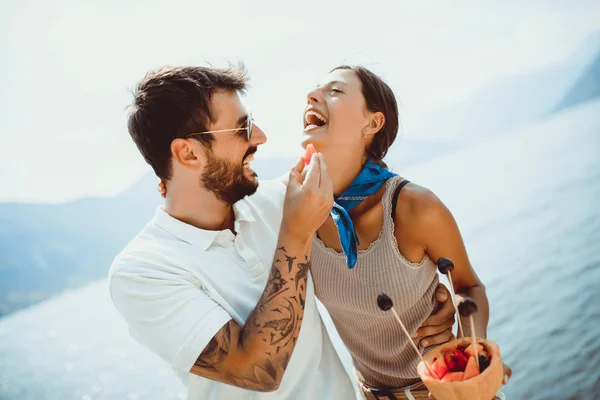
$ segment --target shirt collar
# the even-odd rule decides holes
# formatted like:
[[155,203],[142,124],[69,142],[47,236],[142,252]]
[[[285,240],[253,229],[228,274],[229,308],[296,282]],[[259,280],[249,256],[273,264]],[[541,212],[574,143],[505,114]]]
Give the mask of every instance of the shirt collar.
[[236,224],[237,222],[246,221],[251,222],[255,221],[254,215],[251,208],[247,202],[247,197],[233,204],[235,219]]
[[[186,242],[199,247],[203,250],[207,250],[213,243],[221,231],[204,230],[183,222],[173,217],[164,211],[162,207],[158,207],[153,220],[157,225],[169,233]],[[255,221],[254,216],[250,207],[244,199],[235,203],[233,206],[235,217],[235,225],[236,231],[240,232],[239,222],[244,221],[250,222]]]
[[220,231],[204,230],[183,222],[173,217],[164,211],[162,207],[158,207],[153,220],[159,227],[176,237],[188,243],[199,247],[203,250],[207,250],[212,244]]

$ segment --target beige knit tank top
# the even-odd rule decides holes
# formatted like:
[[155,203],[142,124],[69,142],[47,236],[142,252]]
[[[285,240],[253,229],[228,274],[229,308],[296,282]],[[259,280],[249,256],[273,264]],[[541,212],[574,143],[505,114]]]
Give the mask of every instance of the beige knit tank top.
[[316,296],[326,307],[343,341],[350,351],[358,380],[370,386],[378,388],[396,388],[413,384],[419,380],[416,370],[419,360],[391,312],[384,312],[377,307],[377,296],[383,292],[390,296],[401,319],[410,333],[414,333],[426,318],[432,314],[436,305],[434,297],[438,281],[436,264],[427,256],[419,263],[408,262],[399,251],[394,233],[394,222],[391,215],[393,192],[401,180],[400,176],[388,179],[383,199],[384,217],[382,230],[378,238],[366,249],[359,252],[357,262],[353,269],[348,269],[344,255],[326,247],[319,238],[315,238],[313,245],[311,273],[313,277]]

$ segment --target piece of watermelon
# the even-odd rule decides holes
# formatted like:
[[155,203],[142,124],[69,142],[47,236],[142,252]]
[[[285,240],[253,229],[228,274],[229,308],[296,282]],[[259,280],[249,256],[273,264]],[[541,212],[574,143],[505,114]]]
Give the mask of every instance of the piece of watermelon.
[[460,372],[464,371],[468,361],[467,357],[460,351],[460,350],[456,349],[451,352],[444,354],[444,360],[449,371],[454,372]]
[[464,380],[464,373],[462,372],[449,372],[449,373],[445,375],[441,382],[459,382]]
[[477,366],[476,360],[474,356],[471,356],[468,361],[467,365],[464,372],[464,376],[463,379],[466,380],[476,376],[480,373]]
[[[469,346],[464,349],[464,352],[467,357],[473,357],[476,355],[475,354],[472,343]],[[487,356],[487,353],[482,345],[478,343],[477,346],[477,354],[483,354]]]
[[312,157],[312,156],[316,151],[313,145],[312,144],[308,144],[306,147],[305,152],[303,156],[303,158],[305,166],[308,166]]
[[431,366],[431,370],[438,376],[433,378],[441,379],[449,372],[447,367],[444,361],[444,359],[440,358],[439,358],[435,360]]

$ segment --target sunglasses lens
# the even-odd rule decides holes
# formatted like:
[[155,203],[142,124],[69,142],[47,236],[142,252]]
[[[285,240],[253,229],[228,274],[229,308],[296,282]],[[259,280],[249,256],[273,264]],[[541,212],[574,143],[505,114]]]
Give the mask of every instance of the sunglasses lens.
[[250,116],[248,119],[248,140],[250,140],[252,132],[253,126],[252,119]]

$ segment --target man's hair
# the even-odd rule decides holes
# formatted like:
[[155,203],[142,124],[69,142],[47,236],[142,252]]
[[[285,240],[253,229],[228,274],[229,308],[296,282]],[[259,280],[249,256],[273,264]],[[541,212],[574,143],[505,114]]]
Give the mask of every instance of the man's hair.
[[[227,68],[197,67],[164,67],[150,71],[136,87],[128,121],[128,131],[146,161],[153,169],[156,175],[164,181],[171,179],[172,172],[171,155],[171,142],[177,138],[183,138],[190,133],[206,131],[209,123],[214,123],[216,119],[211,108],[211,97],[217,90],[245,92],[248,80],[243,63]],[[210,149],[214,138],[212,134],[193,136]]]

